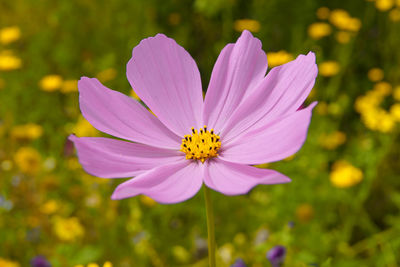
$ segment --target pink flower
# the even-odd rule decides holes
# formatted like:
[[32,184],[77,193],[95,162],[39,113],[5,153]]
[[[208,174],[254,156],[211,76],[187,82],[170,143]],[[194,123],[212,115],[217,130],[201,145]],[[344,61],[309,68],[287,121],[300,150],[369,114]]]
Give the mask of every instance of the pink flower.
[[97,79],[84,77],[79,81],[80,105],[83,116],[98,130],[128,141],[99,137],[70,137],[76,146],[80,162],[88,173],[104,178],[123,177],[135,177],[119,185],[112,195],[112,199],[121,199],[144,194],[161,203],[177,203],[188,199],[196,194],[204,182],[208,187],[227,195],[245,194],[253,187],[259,184],[274,184],[290,182],[289,178],[273,170],[255,168],[251,165],[281,160],[297,152],[305,141],[314,103],[303,109],[298,110],[313,87],[317,73],[314,54],[300,55],[294,61],[271,69],[267,76],[267,58],[260,41],[252,36],[250,32],[244,31],[236,43],[227,45],[221,52],[214,67],[206,95],[203,101],[200,73],[195,62],[187,52],[173,40],[161,34],[143,40],[133,50],[132,58],[127,65],[127,77],[135,92],[156,116],[132,98],[104,87]]

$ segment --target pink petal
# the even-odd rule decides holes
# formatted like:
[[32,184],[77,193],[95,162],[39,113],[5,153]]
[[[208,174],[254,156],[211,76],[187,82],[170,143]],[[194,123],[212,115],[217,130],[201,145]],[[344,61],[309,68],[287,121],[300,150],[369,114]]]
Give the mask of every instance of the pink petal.
[[98,137],[85,137],[79,138],[73,135],[68,138],[74,143],[77,150],[79,160],[85,171],[92,175],[105,178],[109,178],[132,177],[161,165],[175,162],[182,159],[183,155],[177,151],[158,148],[140,144],[122,141],[108,138]]
[[78,84],[80,94],[79,98],[80,102],[80,107],[83,115],[96,129],[117,137],[145,144],[165,148],[179,148],[181,142],[181,138],[170,131],[154,116],[139,103],[135,100],[125,95],[113,90],[111,90],[102,85],[97,79],[91,79],[83,76]]
[[225,126],[221,131],[221,138],[223,138],[225,143],[241,134],[261,127],[269,123],[276,118],[295,112],[304,102],[314,85],[318,70],[315,61],[315,56],[311,51],[307,56],[301,55],[295,60],[286,64],[272,69],[256,89],[236,110],[228,120]]
[[151,37],[143,40],[133,50],[132,57],[127,65],[127,76],[130,83],[136,93],[166,126],[178,135],[183,137],[186,134],[190,133],[191,127],[200,128],[202,122],[201,113],[203,105],[203,101],[200,74],[196,64],[187,51],[176,43],[173,39],[168,38],[162,34],[158,34],[154,37]]
[[168,164],[155,168],[136,177],[121,184],[117,187],[112,196],[112,199],[120,199],[132,197],[140,194],[144,194],[161,203],[175,203],[184,201],[194,196],[199,190],[202,185],[204,169],[204,165],[200,163],[187,160],[183,160],[179,162]]
[[265,75],[267,68],[267,60],[266,55],[262,48],[261,41],[253,37],[249,31],[244,31],[235,44],[228,44],[221,52],[213,69],[205,100],[203,116],[205,124],[210,128],[214,128],[218,133],[226,121],[244,98],[246,94],[250,94],[258,83],[262,80]]
[[238,195],[247,193],[250,189],[259,184],[274,184],[287,183],[291,181],[289,178],[280,173],[273,170],[256,168],[256,167],[228,162],[221,159],[217,159],[213,160],[209,160],[206,164],[204,181],[207,186],[226,195]]
[[298,151],[305,141],[309,124],[311,119],[312,110],[316,103],[316,101],[309,106],[290,115],[279,118],[272,122],[268,125],[247,133],[239,138],[236,138],[226,145],[224,145],[221,149],[220,157],[225,160],[238,163],[247,164],[259,164],[269,162],[278,161],[291,155]]

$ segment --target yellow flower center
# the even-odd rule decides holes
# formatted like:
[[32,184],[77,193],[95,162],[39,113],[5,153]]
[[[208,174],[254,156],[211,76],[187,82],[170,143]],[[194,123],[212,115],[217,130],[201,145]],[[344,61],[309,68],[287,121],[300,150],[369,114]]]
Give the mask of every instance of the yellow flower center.
[[182,141],[181,147],[180,151],[186,153],[186,159],[191,159],[200,160],[203,164],[206,159],[211,158],[218,156],[218,151],[221,146],[220,137],[214,133],[214,131],[212,128],[209,132],[206,125],[198,131],[192,127],[192,135],[185,135]]

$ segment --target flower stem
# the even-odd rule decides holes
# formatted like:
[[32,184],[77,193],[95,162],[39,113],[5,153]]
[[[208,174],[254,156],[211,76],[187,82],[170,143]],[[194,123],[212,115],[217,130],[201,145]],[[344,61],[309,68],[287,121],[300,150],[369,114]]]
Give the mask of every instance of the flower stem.
[[211,191],[208,187],[204,185],[204,195],[206,207],[207,222],[208,234],[208,249],[209,265],[210,267],[214,267],[216,266],[215,253],[215,247],[216,245],[215,240],[214,219],[213,207],[210,195],[210,191]]

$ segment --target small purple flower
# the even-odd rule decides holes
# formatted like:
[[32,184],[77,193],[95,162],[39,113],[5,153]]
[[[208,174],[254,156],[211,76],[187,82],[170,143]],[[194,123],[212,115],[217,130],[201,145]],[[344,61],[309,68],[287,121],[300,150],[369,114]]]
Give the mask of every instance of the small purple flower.
[[243,260],[244,259],[239,258],[230,266],[233,267],[247,267],[247,266]]
[[272,248],[267,252],[266,256],[267,258],[270,262],[273,267],[277,267],[281,266],[281,262],[282,264],[284,260],[286,255],[286,248],[283,246],[279,245]]
[[34,257],[31,261],[31,266],[34,267],[51,267],[51,265],[49,261],[47,261],[47,259],[43,256],[39,256],[41,255]]

